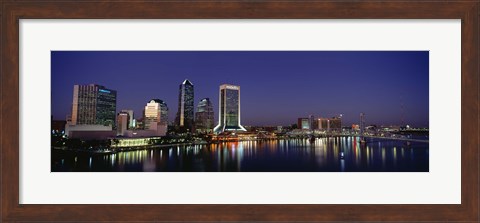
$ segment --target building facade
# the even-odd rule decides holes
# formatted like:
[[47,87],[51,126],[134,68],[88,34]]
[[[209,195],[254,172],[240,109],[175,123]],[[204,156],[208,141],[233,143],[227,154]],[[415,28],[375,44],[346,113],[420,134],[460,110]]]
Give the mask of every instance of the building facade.
[[153,99],[149,101],[145,107],[144,111],[143,124],[143,128],[146,129],[150,129],[152,123],[158,123],[163,125],[167,125],[168,121],[168,107],[166,103],[162,100],[158,99]]
[[341,132],[342,130],[342,124],[341,117],[333,117],[331,118],[318,118],[317,121],[317,125],[316,129],[325,131],[330,132]]
[[311,122],[309,118],[298,118],[297,123],[297,128],[299,129],[306,130],[310,130],[311,126],[310,125]]
[[128,128],[129,124],[129,113],[125,112],[121,112],[117,114],[117,136],[123,136]]
[[197,106],[197,111],[195,114],[195,130],[200,133],[211,133],[213,132],[214,122],[214,116],[213,105],[210,100],[209,98],[205,98],[201,100],[200,101]]
[[359,126],[360,130],[360,135],[363,135],[366,127],[365,120],[366,116],[365,118],[365,113],[361,112],[363,113],[360,113],[360,122]]
[[133,110],[129,110],[125,109],[120,111],[126,113],[129,115],[127,130],[128,129],[132,129],[136,127],[135,125],[134,118],[134,114]]
[[109,137],[113,137],[116,135],[116,131],[112,130],[112,126],[96,125],[81,124],[79,125],[71,125],[67,124],[65,127],[65,135],[69,138],[91,139],[106,139]]
[[240,90],[240,86],[225,84],[220,86],[219,97],[219,124],[214,128],[214,132],[218,134],[225,131],[247,131],[241,124]]
[[103,86],[94,84],[89,85],[74,85],[74,87],[71,120],[70,124],[75,125],[94,125],[115,126],[116,114],[116,91],[114,90],[108,89]]
[[309,118],[309,129],[312,130],[313,130],[318,128],[318,124],[313,115],[310,115]]
[[187,79],[179,85],[179,92],[178,109],[175,121],[175,125],[180,128],[188,131],[192,131],[194,126],[194,85]]

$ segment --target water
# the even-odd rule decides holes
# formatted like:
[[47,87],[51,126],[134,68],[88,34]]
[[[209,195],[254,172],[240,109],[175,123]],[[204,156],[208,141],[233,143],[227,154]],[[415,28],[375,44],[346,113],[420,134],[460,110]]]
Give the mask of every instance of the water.
[[[429,172],[429,147],[428,143],[413,142],[408,146],[405,141],[390,140],[368,139],[365,145],[360,144],[358,137],[336,137],[332,138],[318,138],[312,142],[306,139],[232,142],[218,144],[156,148],[122,152],[114,154],[92,154],[80,152],[52,150],[52,172],[72,171],[81,172],[110,172],[114,171],[125,172],[163,171],[172,172],[182,171],[187,172],[207,171],[212,172],[222,171],[231,172],[334,172]],[[343,158],[340,157],[343,151]]]

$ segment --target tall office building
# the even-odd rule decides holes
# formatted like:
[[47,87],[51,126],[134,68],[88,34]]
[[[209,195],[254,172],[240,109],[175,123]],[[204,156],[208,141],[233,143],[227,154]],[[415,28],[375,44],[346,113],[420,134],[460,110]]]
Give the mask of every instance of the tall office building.
[[240,86],[226,84],[220,86],[219,97],[219,124],[214,128],[214,132],[218,134],[225,131],[246,131],[246,129],[242,126],[240,122],[241,118],[240,113],[241,113],[240,104]]
[[116,114],[116,91],[114,90],[108,89],[103,86],[94,84],[88,85],[74,85],[73,100],[72,106],[71,125],[94,125],[115,126]]
[[117,114],[117,136],[124,136],[127,129],[128,129],[129,119],[129,113],[125,112],[121,112]]
[[166,103],[162,100],[158,99],[153,99],[149,101],[145,107],[144,112],[144,116],[143,121],[144,129],[150,129],[152,123],[154,122],[158,124],[161,124],[166,126],[168,123],[168,107]]
[[210,133],[213,131],[214,123],[214,118],[213,105],[209,99],[210,98],[205,98],[201,100],[200,101],[197,106],[197,111],[195,114],[195,128],[197,132],[204,133]]
[[186,79],[183,83],[179,85],[179,91],[178,110],[176,116],[175,122],[176,126],[182,128],[180,129],[192,131],[194,126],[193,127],[194,121],[194,85],[190,81]]
[[127,129],[131,129],[135,128],[134,115],[134,114],[133,110],[127,110],[125,109],[120,111],[128,114],[128,124]]
[[360,113],[360,135],[363,135],[366,127],[365,122],[365,113],[361,112],[363,113]]

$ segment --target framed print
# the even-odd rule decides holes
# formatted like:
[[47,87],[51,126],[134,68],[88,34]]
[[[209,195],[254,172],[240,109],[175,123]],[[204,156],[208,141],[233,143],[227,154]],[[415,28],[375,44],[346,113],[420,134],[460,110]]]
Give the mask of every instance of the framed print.
[[479,3],[475,1],[443,2],[422,1],[418,2],[154,2],[94,1],[28,2],[6,1],[2,3],[1,114],[2,220],[6,222],[35,221],[293,221],[478,221],[479,59],[478,55]]

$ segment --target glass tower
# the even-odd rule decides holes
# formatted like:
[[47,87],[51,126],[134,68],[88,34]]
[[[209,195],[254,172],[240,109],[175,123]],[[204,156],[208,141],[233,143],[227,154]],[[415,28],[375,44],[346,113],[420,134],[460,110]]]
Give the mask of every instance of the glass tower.
[[214,118],[213,105],[210,100],[209,98],[205,98],[201,100],[200,101],[197,106],[197,111],[195,114],[195,128],[197,132],[207,133],[211,133],[213,129],[214,125]]
[[74,125],[94,125],[115,126],[116,116],[116,91],[114,90],[108,89],[103,86],[94,84],[88,85],[74,85],[71,122]]
[[247,131],[240,123],[240,86],[225,84],[220,86],[219,103],[219,124],[215,127],[214,132],[218,134],[225,131]]
[[179,87],[179,93],[178,110],[176,116],[175,122],[176,126],[182,129],[192,131],[194,122],[194,85],[190,81],[186,79]]

